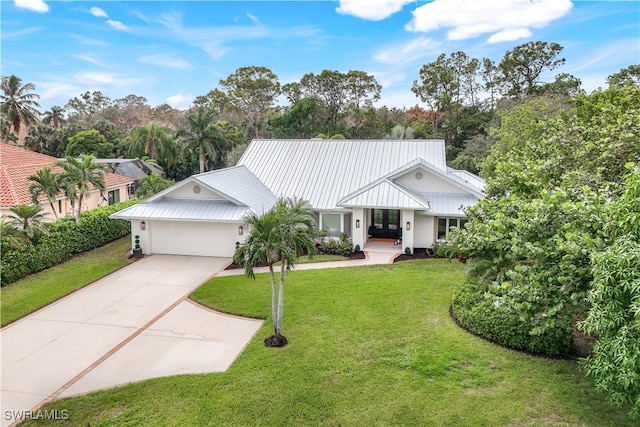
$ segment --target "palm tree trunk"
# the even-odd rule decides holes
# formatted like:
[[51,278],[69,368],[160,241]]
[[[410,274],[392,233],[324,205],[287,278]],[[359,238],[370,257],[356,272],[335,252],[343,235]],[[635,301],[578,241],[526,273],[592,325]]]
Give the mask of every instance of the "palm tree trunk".
[[278,303],[277,312],[276,333],[276,337],[281,335],[282,322],[283,314],[284,290],[284,286],[285,264],[285,260],[281,256],[281,261],[280,282],[278,290]]
[[205,156],[204,149],[201,145],[200,150],[199,159],[200,173],[204,173],[205,165]]
[[277,304],[276,293],[275,274],[273,268],[273,264],[269,262],[269,268],[271,279],[271,285],[272,307],[272,320],[274,328],[274,335],[278,335],[278,330],[276,326],[277,324]]

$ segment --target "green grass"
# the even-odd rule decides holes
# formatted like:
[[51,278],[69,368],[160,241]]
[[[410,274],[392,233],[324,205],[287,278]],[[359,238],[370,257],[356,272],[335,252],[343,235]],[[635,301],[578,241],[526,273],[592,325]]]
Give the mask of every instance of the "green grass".
[[1,325],[4,326],[57,300],[68,294],[101,278],[129,263],[125,256],[126,251],[131,248],[130,237],[126,236],[104,246],[74,257],[59,265],[28,276],[0,289],[0,311]]
[[[282,349],[265,348],[261,341],[273,332],[269,320],[226,373],[159,378],[47,404],[43,410],[67,410],[70,416],[67,425],[90,426],[140,425],[145,426],[317,426],[632,426],[624,411],[610,408],[572,361],[543,359],[498,347],[463,331],[454,324],[448,314],[452,288],[463,278],[460,264],[446,260],[406,261],[393,265],[291,272],[287,275],[283,332],[291,343]],[[240,276],[213,279],[195,291],[192,298],[213,308],[256,317],[268,317],[270,310],[268,275],[258,275],[255,282]],[[25,425],[39,424],[32,420]]]

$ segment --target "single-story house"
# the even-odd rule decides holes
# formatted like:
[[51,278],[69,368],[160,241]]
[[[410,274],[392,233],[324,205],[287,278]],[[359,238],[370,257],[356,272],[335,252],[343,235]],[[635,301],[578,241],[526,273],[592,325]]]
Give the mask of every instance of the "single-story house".
[[446,240],[450,227],[463,225],[466,219],[463,209],[474,204],[483,197],[484,181],[474,174],[446,167],[444,140],[275,140],[257,139],[252,141],[236,166],[192,176],[140,203],[116,213],[111,217],[131,220],[133,240],[138,234],[144,254],[157,253],[214,256],[232,256],[237,242],[243,242],[248,233],[243,224],[243,216],[248,212],[263,213],[272,207],[278,197],[298,197],[309,202],[315,213],[318,227],[327,231],[328,236],[337,237],[344,233],[363,250],[372,237],[400,241],[401,249],[430,248],[438,241]]
[[[32,200],[29,187],[33,182],[29,180],[29,177],[36,174],[38,170],[49,167],[56,173],[64,172],[62,168],[56,165],[59,159],[55,157],[42,154],[13,145],[0,143],[0,215],[7,215],[11,213],[10,208],[18,205],[31,204]],[[129,200],[129,187],[133,185],[133,180],[127,177],[112,173],[106,173],[105,178],[106,193],[102,196],[97,189],[92,190],[89,196],[84,199],[82,209],[84,211],[100,206],[115,203],[119,201]],[[62,217],[71,214],[71,204],[68,198],[61,192],[55,199],[54,208],[58,217]],[[55,216],[46,197],[42,196],[38,200],[42,207],[44,212],[48,213],[45,220],[50,221],[55,220]]]

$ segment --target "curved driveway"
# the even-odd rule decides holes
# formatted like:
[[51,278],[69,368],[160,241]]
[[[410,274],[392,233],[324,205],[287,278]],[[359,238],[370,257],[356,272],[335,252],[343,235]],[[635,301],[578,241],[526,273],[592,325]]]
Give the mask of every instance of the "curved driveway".
[[2,352],[1,395],[2,425],[9,425],[24,411],[32,410],[48,400],[153,377],[186,373],[217,372],[226,370],[262,325],[262,321],[228,316],[205,309],[186,299],[192,290],[225,268],[231,260],[223,258],[162,255],[153,255],[136,262],[2,329],[0,336]]

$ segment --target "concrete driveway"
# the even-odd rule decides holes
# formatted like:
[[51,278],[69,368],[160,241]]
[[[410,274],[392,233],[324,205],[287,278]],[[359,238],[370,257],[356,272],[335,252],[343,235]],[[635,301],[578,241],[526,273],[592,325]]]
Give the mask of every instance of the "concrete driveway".
[[226,267],[231,260],[223,258],[163,255],[154,255],[136,262],[4,328],[0,333],[2,356],[1,389],[2,425],[11,425],[22,411],[28,411],[49,400],[154,377],[187,373],[217,372],[226,370],[262,325],[262,321],[229,316],[206,309],[186,299],[191,291]]

